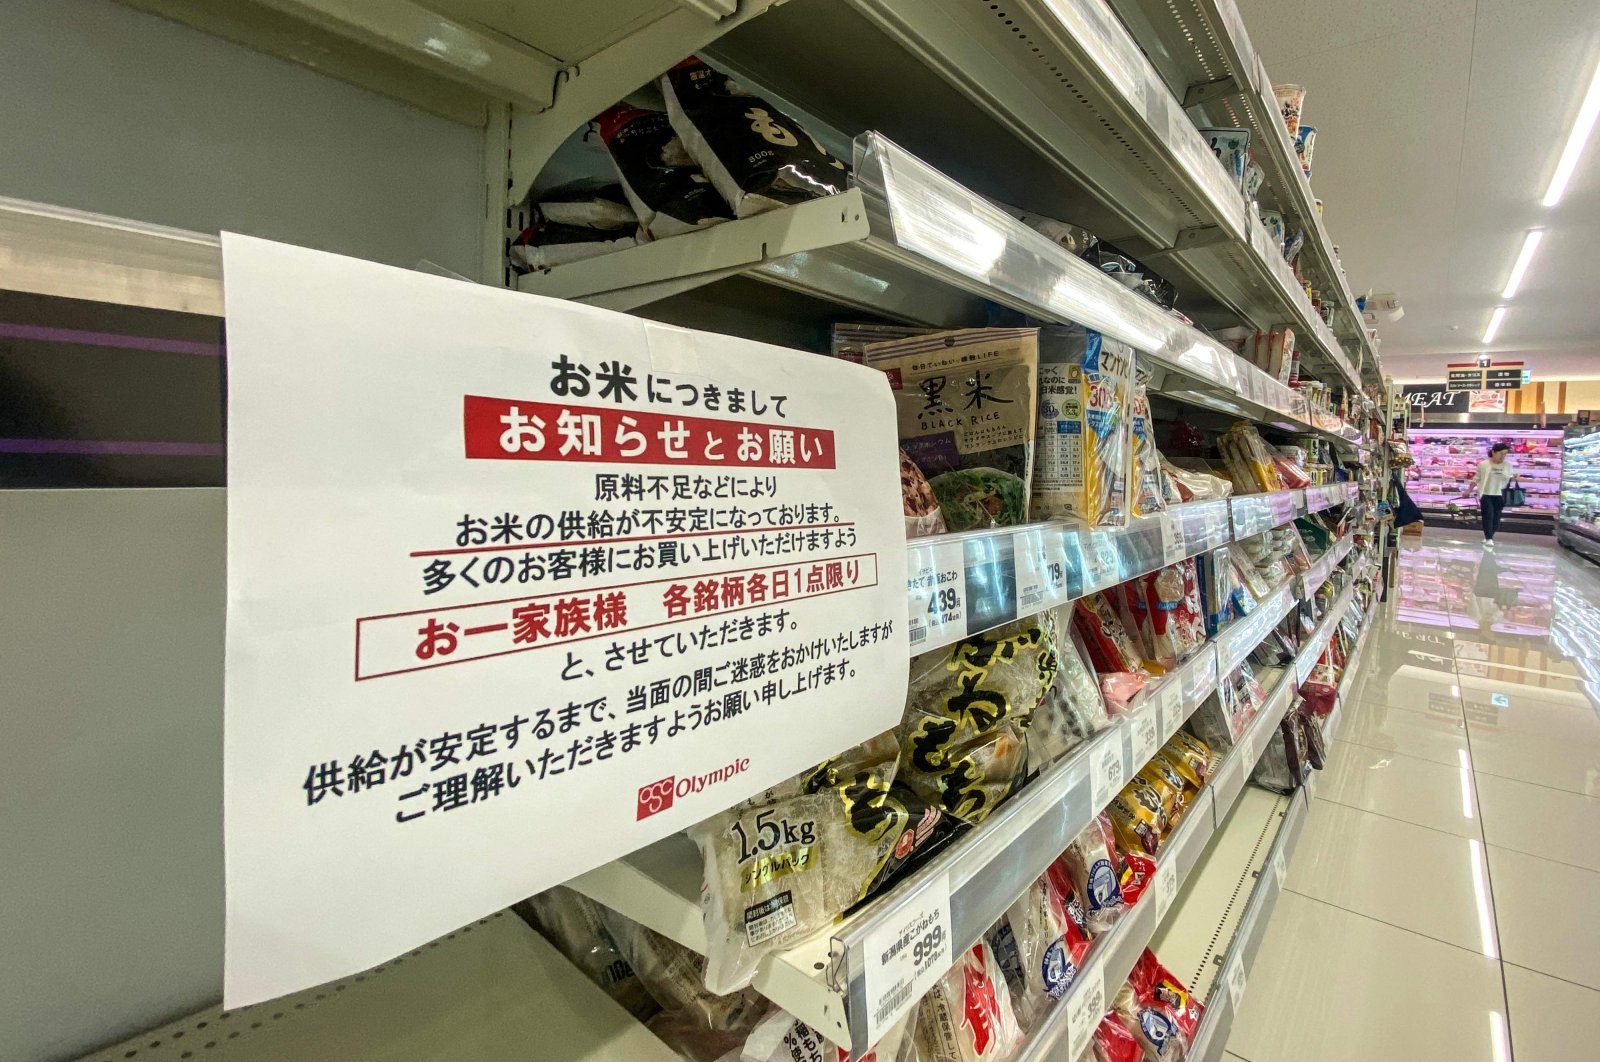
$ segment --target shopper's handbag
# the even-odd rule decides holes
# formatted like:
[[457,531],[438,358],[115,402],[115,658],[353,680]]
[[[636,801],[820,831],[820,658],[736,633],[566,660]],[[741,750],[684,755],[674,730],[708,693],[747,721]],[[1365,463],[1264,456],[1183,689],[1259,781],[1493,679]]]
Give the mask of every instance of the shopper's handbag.
[[1514,476],[1503,491],[1503,503],[1505,507],[1519,507],[1527,505],[1525,491]]

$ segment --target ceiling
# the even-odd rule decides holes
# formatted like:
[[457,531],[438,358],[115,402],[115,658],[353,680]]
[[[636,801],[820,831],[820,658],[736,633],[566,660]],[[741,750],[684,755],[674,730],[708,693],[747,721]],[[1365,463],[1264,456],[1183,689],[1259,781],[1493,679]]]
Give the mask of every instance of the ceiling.
[[1317,127],[1312,183],[1354,291],[1395,292],[1405,308],[1403,320],[1378,325],[1386,371],[1398,378],[1432,378],[1453,353],[1474,355],[1529,227],[1545,226],[1547,232],[1491,351],[1522,356],[1540,378],[1600,376],[1600,130],[1594,135],[1561,203],[1546,211],[1540,202],[1600,55],[1600,6],[1593,0],[1237,0],[1248,32],[1275,82],[1307,87],[1302,121]]

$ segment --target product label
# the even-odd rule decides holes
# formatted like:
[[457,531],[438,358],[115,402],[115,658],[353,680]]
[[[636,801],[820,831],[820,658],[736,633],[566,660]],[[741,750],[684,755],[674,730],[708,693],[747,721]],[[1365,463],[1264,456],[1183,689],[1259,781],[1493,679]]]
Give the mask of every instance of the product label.
[[1272,854],[1271,863],[1273,873],[1279,887],[1282,887],[1286,879],[1286,866],[1284,857],[1281,849],[1275,849]]
[[964,549],[961,541],[946,541],[934,539],[907,551],[907,585],[911,648],[916,652],[958,640],[966,635],[967,606]]
[[1185,718],[1184,711],[1183,682],[1174,679],[1169,681],[1161,688],[1159,713],[1161,718],[1160,729],[1163,741],[1172,736],[1181,726]]
[[1228,994],[1235,1014],[1239,1011],[1246,985],[1246,973],[1241,955],[1235,958],[1229,965],[1226,975],[1226,982]]
[[1091,804],[1095,813],[1105,809],[1126,783],[1126,771],[1124,759],[1124,739],[1122,731],[1118,729],[1114,731],[1093,750],[1090,760],[1091,782]]
[[1163,566],[1169,566],[1185,559],[1188,554],[1182,527],[1178,523],[1170,514],[1162,514]]
[[763,902],[744,909],[743,916],[748,945],[754,947],[795,927],[797,922],[792,895],[789,891],[784,891]]
[[1108,1010],[1105,982],[1102,967],[1096,964],[1077,980],[1076,986],[1067,1002],[1067,1034],[1068,1048],[1066,1058],[1079,1059],[1092,1041],[1093,1034]]
[[[898,723],[906,695],[906,554],[893,404],[886,377],[873,369],[596,309],[225,233],[222,238],[228,358],[227,612],[224,684],[225,1006],[239,1007],[354,974],[704,819]],[[780,897],[748,911],[747,938],[764,940],[795,920],[783,896],[821,857],[801,824],[789,820],[748,838],[748,881]]]
[[1065,601],[1067,597],[1066,557],[1060,532],[1037,529],[1016,532],[1013,538],[1017,593],[1017,611],[1019,616],[1030,615],[1046,607]]
[[1156,918],[1158,923],[1164,919],[1172,904],[1177,892],[1177,869],[1170,855],[1167,862],[1157,868],[1151,887],[1155,896]]
[[1133,721],[1133,749],[1132,762],[1141,767],[1154,757],[1160,745],[1160,701],[1148,698]]
[[1085,596],[1090,593],[1111,587],[1122,581],[1120,571],[1120,552],[1115,537],[1106,532],[1083,532],[1074,536],[1078,545],[1079,552],[1078,559],[1079,585],[1073,588],[1073,596]]
[[903,1016],[953,964],[948,878],[942,878],[929,882],[915,898],[899,909],[894,916],[868,933],[862,943],[868,1042],[876,1043],[885,1031]]

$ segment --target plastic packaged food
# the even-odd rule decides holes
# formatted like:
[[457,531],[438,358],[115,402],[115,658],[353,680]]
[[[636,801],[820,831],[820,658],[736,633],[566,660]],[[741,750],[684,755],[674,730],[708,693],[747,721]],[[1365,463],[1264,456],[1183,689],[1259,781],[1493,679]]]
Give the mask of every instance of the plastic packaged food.
[[1231,480],[1242,493],[1270,492],[1284,489],[1273,461],[1273,456],[1254,425],[1242,420],[1236,423],[1217,441]]
[[664,112],[643,110],[620,103],[596,117],[601,136],[620,178],[622,190],[645,231],[654,239],[670,236],[730,219],[730,212],[698,166],[693,164],[673,130]]
[[1123,897],[1130,906],[1136,906],[1152,880],[1157,868],[1155,861],[1137,847],[1123,850],[1124,866],[1120,884]]
[[708,988],[706,978],[707,959],[608,908],[598,907],[600,915],[609,934],[648,992],[666,1012],[703,1029],[743,1034],[753,1027],[766,1008],[766,1002],[751,988],[718,995]]
[[1196,557],[1201,609],[1207,634],[1214,637],[1234,618],[1234,589],[1236,582],[1232,557],[1229,547],[1224,546]]
[[1152,676],[1144,672],[1128,672],[1124,673],[1110,673],[1100,676],[1100,687],[1108,712],[1113,715],[1119,715],[1128,711],[1132,701],[1150,681]]
[[878,343],[925,335],[937,330],[924,327],[893,324],[838,322],[832,325],[830,343],[830,354],[834,357],[859,364],[864,362],[866,345],[873,343]]
[[1062,629],[1052,615],[1052,626],[1056,626],[1057,673],[1043,700],[1034,712],[1027,729],[1031,749],[1038,749],[1037,758],[1030,750],[1030,761],[1041,767],[1055,761],[1107,726],[1110,720],[1095,676],[1087,663],[1080,637],[1069,625]]
[[1069,988],[1090,945],[1081,908],[1066,872],[1056,861],[1039,879],[1035,880],[988,935],[998,965],[1005,974],[1014,1009],[1023,1029],[1030,1029]]
[[1076,601],[1074,611],[1074,626],[1081,636],[1091,664],[1101,675],[1145,670],[1137,643],[1129,634],[1106,593],[1094,593]]
[[630,229],[611,231],[590,229],[554,224],[536,219],[534,223],[525,228],[511,245],[510,254],[512,266],[520,272],[539,271],[637,246],[639,229],[635,223]]
[[937,499],[923,474],[902,449],[899,456],[905,529],[908,538],[945,533],[946,527]]
[[1120,885],[1123,861],[1116,847],[1114,831],[1109,815],[1101,811],[1069,846],[1063,858],[1066,868],[1085,907],[1085,922],[1088,929],[1096,934],[1108,931],[1124,916],[1128,906],[1122,896]]
[[1123,585],[1130,612],[1139,620],[1139,639],[1150,660],[1169,671],[1204,641],[1205,633],[1193,563],[1188,560],[1139,577]]
[[1113,1010],[1127,1028],[1144,1047],[1147,1059],[1171,1062],[1185,1058],[1204,1012],[1204,1007],[1192,997],[1187,987],[1163,967],[1150,950],[1146,949],[1135,964],[1127,982],[1114,997]]
[[1301,124],[1298,129],[1295,139],[1296,151],[1305,175],[1310,178],[1312,169],[1316,137],[1316,127]]
[[557,886],[528,898],[519,906],[535,927],[571,962],[594,983],[638,1020],[647,1020],[660,1009],[604,925],[599,905],[565,886]]
[[841,192],[847,184],[846,168],[800,126],[766,100],[748,93],[733,79],[719,73],[694,56],[684,60],[660,79],[672,128],[737,218]]
[[1022,1033],[1011,1003],[1009,991],[989,946],[981,942],[963,953],[949,972],[926,994],[917,1010],[914,1033],[919,1062],[1002,1062],[1011,1058],[1021,1044]]
[[1274,90],[1291,144],[1297,138],[1300,126],[1300,118],[1307,89],[1298,85],[1286,84],[1274,86]]
[[1107,1013],[1095,1030],[1091,1047],[1094,1062],[1140,1062],[1144,1057],[1143,1046],[1114,1015]]
[[895,398],[900,442],[914,463],[927,475],[950,531],[1023,523],[1028,519],[1028,499],[1033,469],[1039,344],[1037,328],[955,330],[865,345],[864,363],[886,373]]
[[1170,767],[1159,763],[1159,756],[1137,770],[1128,786],[1141,786],[1155,794],[1159,802],[1158,831],[1164,837],[1181,815],[1181,802],[1184,786],[1183,780]]
[[1233,486],[1228,480],[1203,472],[1181,468],[1163,456],[1159,458],[1165,474],[1181,501],[1212,500],[1230,497],[1233,493]]
[[1162,830],[1162,803],[1160,795],[1146,785],[1129,783],[1112,801],[1106,809],[1119,843],[1129,852],[1142,852],[1153,857],[1159,850]]
[[1200,128],[1199,133],[1206,141],[1236,189],[1245,192],[1245,177],[1250,158],[1250,132],[1245,128]]
[[1039,351],[1038,464],[1033,483],[1032,504],[1036,519],[1069,519],[1091,528],[1125,527],[1131,513],[1130,478],[1133,469],[1130,412],[1134,357],[1131,346],[1075,326],[1054,326],[1041,330]]
[[915,1062],[915,1049],[910,1027],[912,1015],[908,1014],[892,1024],[867,1052],[856,1055],[827,1041],[820,1033],[781,1009],[773,1008],[750,1033],[737,1054],[726,1057],[720,1062]]
[[1133,498],[1133,515],[1141,516],[1166,510],[1168,492],[1173,489],[1166,482],[1166,476],[1154,438],[1154,424],[1144,380],[1148,378],[1148,373],[1132,386],[1130,430],[1133,461],[1132,492]]

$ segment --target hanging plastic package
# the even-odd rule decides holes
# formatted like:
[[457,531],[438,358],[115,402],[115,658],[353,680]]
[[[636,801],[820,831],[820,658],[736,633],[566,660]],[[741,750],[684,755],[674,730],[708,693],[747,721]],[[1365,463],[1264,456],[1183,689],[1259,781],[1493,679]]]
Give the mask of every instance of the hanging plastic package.
[[1008,988],[989,946],[981,942],[964,952],[949,972],[926,994],[917,1010],[914,1034],[920,1062],[1000,1062],[1012,1058],[1022,1041],[1022,1032],[1015,1015]]
[[645,231],[654,239],[675,235],[730,219],[730,211],[700,168],[692,163],[664,113],[618,104],[596,118],[602,140],[620,177],[622,189]]
[[733,79],[717,71],[695,57],[689,57],[662,77],[661,86],[672,128],[738,218],[842,192],[847,184],[847,170],[796,122],[761,97],[750,95]]
[[518,908],[557,949],[585,975],[638,1020],[647,1020],[660,1009],[604,925],[599,905],[565,886],[558,886],[526,899]]

